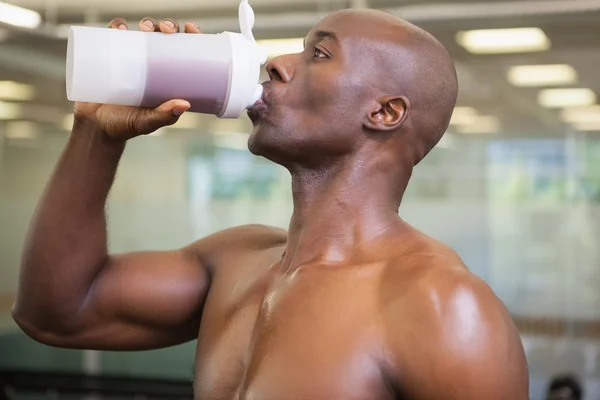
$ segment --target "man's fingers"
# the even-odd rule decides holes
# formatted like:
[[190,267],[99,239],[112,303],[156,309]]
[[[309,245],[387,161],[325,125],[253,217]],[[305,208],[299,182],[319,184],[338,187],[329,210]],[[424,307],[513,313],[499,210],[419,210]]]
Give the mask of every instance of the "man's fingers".
[[128,28],[127,22],[125,19],[121,18],[115,18],[110,22],[108,27],[114,29],[127,30]]
[[176,116],[179,116],[190,109],[191,105],[188,101],[182,100],[171,100],[159,106],[156,110],[159,114],[165,114],[170,113]]
[[193,22],[187,22],[185,25],[185,33],[191,33],[198,34],[202,33],[202,32],[198,26]]
[[[180,32],[180,25],[174,20],[169,18],[165,19],[159,23],[157,20],[151,17],[144,17],[139,24],[140,31],[149,32],[176,33]],[[114,18],[109,24],[109,28],[115,29],[128,30],[128,25],[126,20],[122,18]],[[189,33],[198,34],[203,33],[199,27],[193,22],[186,22],[184,29],[184,33]]]
[[174,33],[178,33],[180,30],[179,24],[174,20],[169,18],[160,22],[159,27],[160,32],[171,34]]
[[139,28],[141,31],[148,32],[154,32],[158,31],[158,23],[154,18],[150,17],[146,17],[141,20],[139,24]]

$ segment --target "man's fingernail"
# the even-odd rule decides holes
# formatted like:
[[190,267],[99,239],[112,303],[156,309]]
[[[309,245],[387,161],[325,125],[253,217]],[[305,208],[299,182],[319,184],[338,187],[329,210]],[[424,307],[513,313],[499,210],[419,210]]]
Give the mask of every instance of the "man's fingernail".
[[147,20],[143,22],[144,25],[150,29],[154,30],[155,28],[155,26],[153,22],[149,20]]
[[175,26],[174,22],[169,20],[164,20],[166,21],[163,21],[165,25],[166,25],[170,28],[175,28]]
[[174,109],[172,113],[176,116],[180,116],[188,110],[184,109]]
[[127,30],[127,26],[123,24],[122,24],[118,26],[118,30]]

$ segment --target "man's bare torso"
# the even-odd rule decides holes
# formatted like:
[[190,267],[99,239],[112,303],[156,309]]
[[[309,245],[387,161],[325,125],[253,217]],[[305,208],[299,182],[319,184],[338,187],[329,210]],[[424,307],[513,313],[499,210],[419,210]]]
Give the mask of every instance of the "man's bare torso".
[[402,244],[373,262],[342,265],[307,265],[291,273],[282,272],[281,255],[285,247],[281,242],[281,231],[272,231],[274,246],[264,250],[232,254],[227,267],[213,273],[210,292],[204,309],[196,356],[195,387],[196,398],[200,400],[217,400],[358,399],[389,399],[398,398],[386,376],[388,366],[385,327],[382,310],[387,302],[418,276],[413,267],[419,258],[418,251],[406,256],[406,282],[399,285],[390,284],[397,272],[390,273],[390,260],[407,250]]

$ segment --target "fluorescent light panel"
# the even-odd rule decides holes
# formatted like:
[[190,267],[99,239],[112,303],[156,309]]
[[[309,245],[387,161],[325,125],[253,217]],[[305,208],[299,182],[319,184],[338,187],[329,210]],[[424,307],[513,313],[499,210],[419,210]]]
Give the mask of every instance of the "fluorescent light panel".
[[450,123],[450,125],[467,125],[475,122],[478,112],[472,107],[455,107]]
[[532,27],[527,28],[494,29],[482,30],[462,31],[457,33],[456,37],[456,41],[469,52],[475,54],[492,54],[515,53],[547,51],[550,47],[550,40],[540,28]]
[[596,103],[596,95],[592,90],[585,88],[563,88],[559,89],[545,89],[541,91],[538,96],[538,102],[541,106],[549,108],[561,108],[568,107],[589,106]]
[[593,123],[600,122],[600,105],[592,105],[594,106],[565,108],[560,113],[561,120],[564,122],[573,124],[582,123]]
[[22,114],[22,107],[18,103],[14,103],[4,102],[0,101],[0,120],[11,120],[20,118]]
[[527,65],[511,67],[508,72],[508,79],[513,85],[521,87],[534,87],[560,85],[566,85],[575,83],[578,79],[577,73],[574,68],[566,64],[557,64],[555,65]]
[[25,101],[32,100],[35,96],[35,87],[30,85],[25,84],[12,81],[0,81],[0,99],[3,100]]
[[493,116],[477,116],[475,120],[471,124],[465,125],[460,125],[456,128],[460,133],[467,134],[489,134],[498,132],[500,127],[500,123],[497,117]]
[[582,122],[574,124],[573,126],[576,130],[581,131],[600,131],[600,121],[595,121],[597,122]]
[[36,123],[28,121],[14,121],[6,123],[6,137],[12,139],[33,139],[37,138],[40,134],[40,128]]
[[304,38],[292,38],[288,39],[284,39],[262,40],[256,41],[260,46],[268,52],[269,58],[273,58],[281,55],[288,54],[292,54],[299,53],[304,51]]
[[0,2],[0,21],[8,24],[25,28],[37,28],[41,23],[41,18],[40,14],[34,11],[3,2]]

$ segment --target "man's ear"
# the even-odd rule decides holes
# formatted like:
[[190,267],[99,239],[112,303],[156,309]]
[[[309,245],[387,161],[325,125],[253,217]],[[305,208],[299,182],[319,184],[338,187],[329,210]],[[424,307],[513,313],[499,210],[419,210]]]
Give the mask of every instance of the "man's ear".
[[404,121],[408,112],[409,106],[409,101],[405,97],[399,96],[388,96],[378,100],[375,107],[374,107],[366,118],[364,125],[367,129],[378,131],[392,131],[398,129]]

